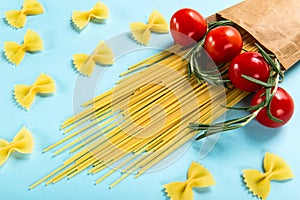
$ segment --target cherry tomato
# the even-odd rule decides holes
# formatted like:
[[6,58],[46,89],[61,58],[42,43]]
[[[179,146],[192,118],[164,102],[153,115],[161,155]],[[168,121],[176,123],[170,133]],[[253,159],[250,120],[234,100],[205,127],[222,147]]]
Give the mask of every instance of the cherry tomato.
[[233,27],[229,26],[220,26],[213,29],[208,32],[204,43],[204,48],[215,63],[223,63],[231,61],[231,60],[241,52],[243,43],[242,38],[238,30]]
[[[271,101],[270,111],[273,116],[283,121],[281,122],[283,123],[276,122],[270,119],[267,114],[267,109],[266,107],[261,110],[258,114],[256,118],[256,120],[262,124],[263,125],[272,128],[276,128],[282,126],[288,122],[291,118],[293,114],[294,110],[294,103],[292,98],[284,89],[279,87]],[[260,89],[254,96],[251,102],[251,105],[257,105],[261,103],[261,102],[265,100],[265,94],[263,97],[262,95],[265,91],[265,89]]]
[[179,10],[172,15],[170,22],[170,28],[172,36],[175,42],[183,46],[188,46],[194,44],[200,40],[206,34],[207,28],[207,24],[204,17],[196,11],[188,8],[184,8],[184,9]]
[[254,52],[246,52],[244,53],[239,55],[234,58],[230,65],[228,73],[229,77],[231,81],[235,86],[237,88],[244,91],[252,92],[256,91],[261,88],[262,88],[262,86],[256,83],[249,81],[246,79],[242,77],[242,75],[246,75],[253,78],[260,80],[266,83],[268,79],[270,74],[270,69],[268,64],[261,55],[261,54]]

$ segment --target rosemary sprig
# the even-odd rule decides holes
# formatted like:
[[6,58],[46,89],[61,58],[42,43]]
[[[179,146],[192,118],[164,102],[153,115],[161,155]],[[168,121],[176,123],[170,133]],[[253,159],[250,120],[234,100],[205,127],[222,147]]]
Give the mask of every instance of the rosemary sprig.
[[259,104],[255,106],[239,107],[228,107],[222,106],[229,109],[251,111],[252,113],[246,116],[239,118],[228,120],[220,123],[212,124],[199,124],[191,123],[189,126],[190,129],[194,131],[205,131],[201,134],[195,140],[199,140],[219,132],[227,131],[236,129],[247,125],[250,121],[254,119],[263,108],[266,108],[268,117],[272,120],[276,122],[282,123],[283,121],[273,116],[270,109],[272,99],[277,91],[278,87],[278,84],[284,80],[284,74],[281,70],[279,61],[274,56],[267,53],[257,44],[256,45],[260,53],[264,58],[271,68],[269,77],[267,83],[245,75],[241,76],[248,80],[263,86],[265,88],[265,92],[261,96],[265,96],[265,100]]
[[195,131],[201,130],[205,130],[205,132],[196,137],[196,140],[199,140],[216,133],[232,130],[239,128],[240,128],[246,125],[256,117],[263,107],[260,108],[251,114],[244,117],[230,120],[224,121],[226,122],[219,123],[212,125],[208,125],[202,126],[202,124],[193,124],[193,123],[189,125],[189,128]]
[[221,21],[212,22],[208,23],[208,31],[209,31],[219,26],[233,26],[234,24],[232,21],[228,20],[219,20]]
[[[222,21],[213,22],[209,23],[207,31],[203,38],[198,42],[187,52],[183,58],[185,60],[189,60],[188,67],[188,76],[190,79],[192,75],[196,75],[195,76],[200,84],[201,83],[207,82],[213,85],[219,85],[221,84],[226,86],[224,87],[228,87],[227,82],[228,84],[229,80],[223,80],[221,76],[223,74],[216,70],[211,71],[207,70],[204,70],[200,65],[199,61],[204,54],[203,50],[203,46],[207,33],[211,30],[219,26],[224,26],[226,25],[233,26],[233,22],[229,20],[220,20]],[[219,66],[216,68],[218,69],[221,67]],[[212,61],[209,62],[212,64]]]
[[243,74],[242,76],[243,78],[252,82],[254,82],[266,88],[270,88],[274,86],[273,85],[259,80],[249,76]]

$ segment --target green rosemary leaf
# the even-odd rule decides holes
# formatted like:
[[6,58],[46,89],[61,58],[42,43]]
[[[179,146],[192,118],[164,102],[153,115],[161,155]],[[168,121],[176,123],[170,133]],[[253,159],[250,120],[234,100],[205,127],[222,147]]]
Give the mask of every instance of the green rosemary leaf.
[[197,77],[197,80],[199,85],[204,84],[204,81],[201,79]]
[[229,127],[234,125],[241,124],[245,122],[251,118],[253,114],[250,114],[244,117],[240,118],[239,118],[228,120],[227,120],[223,122],[212,124],[199,124],[193,123],[189,125],[189,129],[190,128],[194,130],[214,130],[219,129],[223,127]]
[[198,74],[199,73],[204,76],[204,75],[209,76],[213,76],[217,77],[216,76],[220,77],[220,76],[225,74],[229,71],[228,70],[227,68],[223,70],[222,69],[221,73],[219,69],[224,66],[224,64],[220,64],[222,65],[216,66],[216,68],[207,70],[198,70]]
[[185,61],[183,60],[188,60],[188,59],[191,55],[193,52],[195,48],[196,44],[183,56],[182,60]]
[[188,79],[192,78],[191,77],[191,67],[189,62],[188,64],[188,68],[187,69],[188,75]]
[[272,58],[275,58],[275,55],[271,54],[267,54]]
[[199,52],[201,49],[204,43],[205,39],[205,34],[204,36],[200,41],[193,45],[192,44],[192,48],[184,55],[182,60],[186,60],[194,54]]
[[230,83],[232,82],[228,79],[222,79],[223,83]]
[[204,82],[203,77],[196,72],[194,72],[194,74],[197,79],[200,85],[201,84]]
[[249,110],[247,109],[251,106],[239,107],[232,107],[223,105],[219,105],[222,107],[227,109],[236,110],[246,110],[244,111]]
[[193,44],[186,46],[182,46],[180,49],[180,51],[183,51],[187,49],[192,48],[196,45],[194,44]]
[[198,70],[194,72],[195,74],[196,75],[202,77],[207,77],[214,78],[212,77],[211,76],[211,75],[203,73]]
[[242,124],[247,121],[252,117],[252,114],[250,114],[244,117],[234,119],[225,121],[224,125],[226,126],[230,126],[238,124]]
[[232,126],[228,126],[227,128],[225,125],[222,129],[216,130],[207,130],[206,133],[207,135],[211,135],[216,133],[221,132],[232,130],[237,129],[242,127],[242,125],[236,125]]
[[195,123],[190,123],[189,126],[189,128],[198,127],[208,127],[211,125],[207,124]]
[[191,74],[193,74],[195,70],[193,69],[195,69],[194,66],[194,62],[192,61],[189,62],[190,70]]
[[284,74],[282,70],[280,70],[280,65],[281,67],[280,61],[279,63],[278,59],[275,59],[275,63],[277,67],[278,66],[280,73],[279,74],[281,78],[279,81],[279,83],[282,83],[284,80]]
[[251,111],[256,110],[261,107],[264,106],[265,102],[265,101],[261,102],[260,104],[253,106],[237,107],[230,107],[222,105],[221,106],[227,109],[236,110],[240,110]]
[[250,107],[246,110],[249,111],[253,111],[265,106],[266,102],[267,101],[263,101],[259,104],[254,106],[248,106]]
[[208,136],[206,133],[202,133],[204,134],[199,134],[201,135],[197,136],[195,140],[198,141]]
[[272,88],[267,88],[265,94],[266,92],[266,100],[265,98],[266,105],[265,105],[267,108],[267,114],[269,118],[273,121],[277,122],[282,123],[282,120],[279,119],[273,116],[270,109],[271,104],[272,100],[272,99],[274,96],[277,90],[277,84],[273,89],[272,91]]
[[221,20],[219,21],[208,23],[208,27],[209,27],[208,29],[210,30],[219,26],[227,26],[225,25],[231,26],[235,24],[231,21],[229,20]]
[[268,87],[266,88],[270,87],[273,87],[274,85],[264,82],[252,77],[242,74],[242,77],[247,80],[255,83],[260,85],[264,87]]
[[205,37],[206,35],[196,44],[195,49],[194,53],[195,52],[199,52],[203,47],[204,41],[205,41]]
[[271,96],[272,96],[271,92],[271,88],[267,88],[265,91],[265,95],[266,97],[265,101],[268,102],[272,101],[271,100]]
[[[211,70],[204,70],[206,71],[202,70],[203,75],[204,74],[209,74],[213,75],[214,74],[218,74],[219,72],[219,70],[217,69],[213,69]],[[199,71],[200,73],[202,72],[200,71]]]
[[276,66],[275,66],[273,61],[271,57],[270,58],[269,54],[267,54],[261,46],[256,43],[255,44],[258,49],[260,53],[264,58],[269,65],[271,65],[271,67],[276,68]]
[[274,71],[282,77],[284,77],[284,75],[280,68],[281,65],[280,64],[278,60],[276,59],[275,58],[275,63],[273,60],[270,55],[271,54],[266,53],[263,49],[262,47],[261,47],[257,44],[255,44],[259,51],[266,61],[272,68]]
[[219,73],[222,75],[224,75],[228,73],[228,68],[225,69]]
[[270,102],[267,107],[267,114],[270,119],[275,122],[283,123],[283,121],[273,116],[271,112],[270,105],[271,107],[271,102]]

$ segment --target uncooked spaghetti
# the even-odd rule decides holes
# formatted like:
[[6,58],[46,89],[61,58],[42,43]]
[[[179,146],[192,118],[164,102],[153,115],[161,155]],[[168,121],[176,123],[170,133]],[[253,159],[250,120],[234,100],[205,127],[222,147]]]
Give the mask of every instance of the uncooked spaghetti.
[[[224,100],[224,87],[217,87],[206,84],[199,84],[195,77],[187,78],[187,61],[182,59],[182,55],[187,51],[180,51],[180,46],[174,46],[130,67],[121,76],[128,75],[119,82],[116,87],[83,104],[84,110],[63,122],[61,127],[68,136],[44,149],[44,153],[57,147],[54,156],[67,150],[75,154],[55,170],[30,186],[31,189],[44,182],[48,185],[59,181],[64,178],[70,178],[87,169],[89,173],[96,174],[109,166],[113,166],[108,172],[96,180],[96,185],[115,172],[119,171],[120,177],[111,184],[110,189],[132,173],[138,177],[190,140],[195,136],[195,132],[188,129],[188,124],[192,122],[211,123],[227,111],[222,105],[233,106],[249,94],[231,87],[225,89],[226,96]],[[254,44],[255,40],[248,34],[243,31],[244,50],[257,51]],[[225,65],[222,69],[226,69],[229,65]]]

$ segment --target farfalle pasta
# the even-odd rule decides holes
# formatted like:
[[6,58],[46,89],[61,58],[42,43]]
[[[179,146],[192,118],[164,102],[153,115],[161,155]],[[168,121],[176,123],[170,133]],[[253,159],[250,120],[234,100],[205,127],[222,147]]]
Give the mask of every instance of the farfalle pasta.
[[195,162],[192,162],[188,171],[187,180],[188,181],[182,182],[175,182],[167,184],[164,187],[168,197],[172,200],[193,200],[193,188],[206,187],[210,186],[215,185],[214,179],[213,178],[210,172],[205,168],[199,164]]
[[148,23],[146,24],[142,22],[136,22],[130,23],[130,29],[132,33],[134,39],[138,42],[144,45],[148,45],[151,36],[151,32],[162,33],[168,33],[169,31],[169,26],[167,22],[163,16],[156,10],[154,10],[151,14],[148,20]]
[[98,22],[101,22],[109,17],[109,11],[108,7],[104,4],[100,2],[97,2],[91,10],[87,11],[73,11],[72,17],[72,21],[75,26],[80,30],[81,30],[92,20],[94,20]]
[[114,55],[112,49],[104,42],[100,42],[92,54],[93,55],[83,54],[74,54],[73,57],[73,62],[75,67],[78,72],[84,75],[89,76],[93,73],[96,63],[97,64],[104,66],[111,65],[114,63]]
[[23,28],[26,22],[26,16],[29,15],[36,15],[44,13],[44,9],[40,2],[39,2],[36,0],[24,0],[23,5],[21,10],[13,10],[5,12],[5,18],[9,25],[10,25],[15,28]]
[[17,66],[21,63],[24,58],[26,52],[34,52],[39,51],[43,49],[43,42],[39,35],[35,32],[34,31],[29,29],[25,34],[23,44],[17,44],[19,43],[9,41],[4,43],[4,52],[6,57],[9,61]]
[[250,191],[259,198],[263,200],[267,198],[270,191],[271,186],[270,181],[275,180],[280,181],[289,179],[293,178],[293,175],[291,170],[287,163],[281,158],[274,154],[268,153],[268,151],[265,155],[264,160],[263,167],[264,165],[264,172],[261,172],[257,170],[251,169],[243,170],[243,173],[244,181]]
[[16,134],[16,135],[13,140],[14,141],[9,142],[5,140],[1,139],[0,140],[0,166],[4,164],[7,160],[10,154],[14,151],[16,151],[20,153],[27,154],[32,153],[33,148],[34,144],[33,136],[32,136],[31,132],[24,127]]
[[16,85],[15,84],[14,91],[14,96],[16,100],[16,101],[19,105],[27,110],[29,109],[33,102],[37,94],[47,94],[54,93],[56,89],[55,85],[55,81],[48,75],[42,73],[36,80],[34,84],[30,86],[22,84]]

